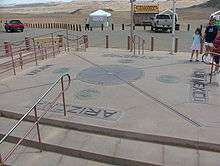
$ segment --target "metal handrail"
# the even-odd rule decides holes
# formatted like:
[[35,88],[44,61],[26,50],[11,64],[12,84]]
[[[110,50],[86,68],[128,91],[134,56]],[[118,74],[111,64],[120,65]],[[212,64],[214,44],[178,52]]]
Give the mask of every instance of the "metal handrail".
[[[0,153],[0,166],[3,166],[4,162],[8,159],[20,144],[28,135],[31,132],[35,125],[37,125],[37,131],[39,142],[40,144],[41,142],[39,127],[39,122],[42,117],[49,111],[52,109],[53,105],[62,94],[63,105],[64,111],[64,116],[66,116],[66,112],[65,99],[64,91],[66,91],[70,86],[71,79],[69,74],[65,74],[61,76],[60,75],[59,79],[55,82],[53,84],[35,103],[22,117],[5,135],[0,141],[0,146],[7,138],[21,123],[34,109],[35,117],[35,122],[18,142],[6,155],[4,158],[3,158]],[[48,94],[48,93],[52,91],[53,89],[60,81],[61,85],[61,91],[53,101],[50,108],[44,112],[41,116],[37,117],[37,106]],[[66,87],[64,87],[64,77],[67,77],[68,79],[68,83]]]
[[[210,79],[210,83],[209,81],[210,85],[212,83],[213,71],[214,65],[216,67],[220,67],[220,65],[218,64],[214,64],[214,56],[220,56],[220,54],[218,53],[212,52],[208,52],[210,53],[204,53],[202,57],[202,63],[203,61],[206,65],[210,65],[211,66]],[[211,63],[210,61],[206,61],[206,57],[209,57],[206,55],[210,54],[212,58]]]
[[213,62],[208,61],[208,62],[205,60],[208,54],[210,54],[212,56],[212,60],[216,54],[216,56],[220,56],[220,54],[218,53],[212,52],[208,52],[210,53],[204,53],[202,57],[202,62],[203,62],[208,65],[213,65],[219,67],[220,67],[220,65],[212,63],[214,62],[212,61]]
[[[134,33],[133,38],[131,36],[131,45],[132,43],[131,48],[131,52],[133,49],[134,56],[136,53],[136,40],[135,40],[137,35],[138,38],[138,44],[137,42],[138,48],[138,54],[140,54],[141,50],[141,46],[142,48],[142,54],[144,54],[144,47],[145,41],[143,37],[139,35],[135,34]],[[142,47],[141,44],[141,39],[142,41]]]
[[[19,65],[14,65],[22,61],[23,64],[23,58],[28,56],[32,58],[34,63],[34,60],[37,66],[38,57],[43,57],[45,52],[43,50],[38,50],[40,49],[36,48],[39,45],[35,45],[33,49],[32,47],[31,50],[27,51],[26,52],[27,48],[23,46],[18,49],[14,50],[11,50],[11,52],[7,54],[10,56],[4,57],[9,59],[6,62],[0,63],[0,68],[4,67],[5,64],[10,64],[9,68],[6,69],[14,69],[13,70],[15,76],[16,74],[15,67],[21,66]],[[52,53],[54,57],[54,55],[55,53],[60,52],[59,43],[55,44],[54,42],[54,44],[46,47],[47,51],[51,49],[52,52],[48,52],[48,53]],[[11,70],[6,70],[1,72],[2,73],[9,71]],[[25,55],[21,55],[24,53],[25,53]],[[56,49],[57,51],[54,50]],[[57,49],[58,47],[58,51]],[[41,52],[43,51],[43,53]],[[12,68],[11,67],[12,65]]]

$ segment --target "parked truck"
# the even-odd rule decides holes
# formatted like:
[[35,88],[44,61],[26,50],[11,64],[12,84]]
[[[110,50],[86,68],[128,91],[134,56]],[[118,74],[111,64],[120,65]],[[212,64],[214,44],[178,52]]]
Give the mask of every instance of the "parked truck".
[[[167,11],[162,12],[156,15],[151,20],[151,30],[157,32],[160,30],[164,32],[165,31],[167,31],[172,32],[173,22],[173,12],[171,10],[167,10]],[[179,30],[180,26],[178,23],[178,16],[176,13],[175,18],[175,29],[178,30]]]

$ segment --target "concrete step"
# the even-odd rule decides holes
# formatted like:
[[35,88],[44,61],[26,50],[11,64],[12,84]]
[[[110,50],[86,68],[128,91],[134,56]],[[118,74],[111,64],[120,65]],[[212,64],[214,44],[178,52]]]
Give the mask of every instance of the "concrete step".
[[[60,118],[50,116],[48,117],[42,118],[40,121],[41,124],[68,129],[78,131],[107,136],[138,141],[155,143],[158,144],[168,145],[181,147],[186,148],[196,149],[216,152],[220,152],[220,144],[218,144],[218,142],[212,140],[208,140],[204,139],[206,141],[203,141],[200,137],[199,140],[195,138],[187,139],[175,137],[164,135],[149,134],[132,131],[106,127],[88,124],[89,123],[77,123],[69,120],[69,119],[58,117]],[[0,110],[0,115],[3,117],[11,119],[19,120],[23,115],[24,114],[8,111],[6,111]],[[32,122],[36,121],[35,120],[34,116],[30,115],[25,118],[25,121]]]
[[[63,155],[61,154],[44,151],[41,152],[40,150],[33,148],[32,148],[25,146],[19,146],[19,147],[9,160],[10,161],[6,162],[11,164],[7,166],[10,166],[36,166],[72,166],[70,165],[77,166],[111,166],[113,165],[102,163],[100,163],[95,161],[78,158],[70,156]],[[6,151],[4,150],[8,150],[8,148],[13,146],[15,144],[9,143],[3,143],[5,144],[1,146],[0,153]]]
[[[220,161],[220,153],[217,153],[205,151],[199,151],[195,149],[184,148],[160,144],[138,141],[100,135],[56,127],[45,125],[40,125],[42,142],[43,142],[42,146],[43,150],[60,154],[68,156],[80,157],[81,158],[98,161],[99,162],[112,164],[119,165],[129,165],[136,166],[146,165],[151,165],[184,166],[194,166],[196,165],[205,166],[208,164],[214,166],[218,166]],[[11,136],[8,141],[13,143],[17,141],[23,134],[31,124],[30,122],[23,122],[23,125],[16,130]],[[41,147],[37,140],[36,134],[36,130],[33,130],[29,137],[25,140],[23,145],[39,149]],[[16,121],[11,119],[0,117],[0,131],[1,135],[11,128]]]

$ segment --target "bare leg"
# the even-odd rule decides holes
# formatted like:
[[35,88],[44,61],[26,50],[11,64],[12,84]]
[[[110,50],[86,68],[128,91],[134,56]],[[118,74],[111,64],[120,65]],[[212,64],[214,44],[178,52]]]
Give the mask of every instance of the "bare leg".
[[192,52],[191,56],[190,61],[192,61],[195,51],[196,50],[192,50]]
[[196,61],[198,61],[199,52],[200,51],[196,50]]
[[206,45],[205,48],[206,48],[205,52],[207,55],[210,51],[210,47]]

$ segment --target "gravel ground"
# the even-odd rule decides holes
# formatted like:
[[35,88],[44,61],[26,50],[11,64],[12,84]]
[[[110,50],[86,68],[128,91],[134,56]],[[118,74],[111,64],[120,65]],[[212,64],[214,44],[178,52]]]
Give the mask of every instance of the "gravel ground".
[[[114,31],[113,31],[106,29],[102,32],[100,28],[98,29],[93,29],[93,31],[83,32],[76,32],[71,31],[71,33],[81,35],[79,34],[87,33],[89,37],[89,45],[93,47],[105,47],[105,36],[109,34],[109,47],[114,48],[118,48],[127,49],[127,37],[130,33],[129,28],[128,26],[124,31],[120,30],[121,27],[116,26]],[[145,49],[150,49],[150,42],[152,35],[154,38],[155,50],[164,51],[170,51],[171,47],[172,40],[172,36],[171,33],[156,33],[152,32],[148,29],[144,30],[143,27],[137,27],[135,31],[135,33],[143,37],[146,41]],[[25,36],[29,36],[31,37],[35,36],[48,34],[48,35],[53,32],[60,30],[58,29],[34,29],[28,28],[23,31],[25,32],[15,33],[10,33],[0,32],[0,43],[1,49],[0,53],[4,51],[3,45],[4,41],[8,41],[13,42],[25,40],[24,39]],[[193,32],[195,30],[185,31],[181,31],[183,30],[176,32],[176,36],[179,40],[178,45],[179,51],[183,52],[187,52],[191,51],[190,49],[191,45]]]

